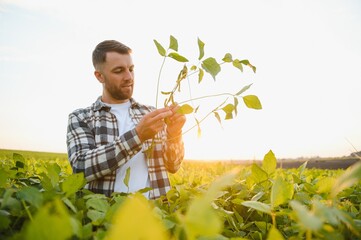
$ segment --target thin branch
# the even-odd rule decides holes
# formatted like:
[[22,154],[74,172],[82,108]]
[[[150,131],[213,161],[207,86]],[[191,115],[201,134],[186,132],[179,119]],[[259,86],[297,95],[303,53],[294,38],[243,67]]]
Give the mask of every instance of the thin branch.
[[160,81],[162,70],[164,66],[166,58],[166,56],[164,56],[163,61],[160,68],[158,76],[157,84],[156,97],[156,103],[155,105],[157,105],[154,107],[158,108],[158,101],[159,93]]

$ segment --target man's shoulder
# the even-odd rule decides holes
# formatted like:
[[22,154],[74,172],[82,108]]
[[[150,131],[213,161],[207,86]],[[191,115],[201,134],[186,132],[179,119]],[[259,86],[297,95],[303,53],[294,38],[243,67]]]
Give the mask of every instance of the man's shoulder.
[[96,102],[95,102],[90,106],[84,108],[80,108],[76,109],[69,114],[69,116],[75,116],[79,118],[85,118],[90,117],[96,114],[94,113],[98,111],[107,106],[102,106],[98,99]]
[[79,108],[74,110],[69,114],[71,115],[75,115],[77,116],[91,113],[92,111],[93,113],[92,106],[89,106],[84,108]]

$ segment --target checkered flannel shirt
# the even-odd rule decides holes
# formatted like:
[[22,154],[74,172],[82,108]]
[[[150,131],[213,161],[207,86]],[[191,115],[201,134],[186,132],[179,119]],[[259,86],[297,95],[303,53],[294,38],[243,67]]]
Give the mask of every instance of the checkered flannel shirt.
[[[152,140],[147,140],[142,144],[136,132],[135,128],[119,136],[117,121],[116,117],[109,111],[111,107],[101,102],[101,96],[90,107],[76,110],[69,115],[67,133],[67,141],[68,157],[74,173],[83,172],[87,181],[86,188],[96,193],[100,193],[110,196],[114,190],[117,169],[131,159],[137,152],[146,150],[151,147]],[[164,129],[156,135],[153,148],[153,154],[145,154],[148,167],[150,183],[150,198],[153,199],[165,194],[170,188],[170,184],[167,172],[174,173],[179,169],[184,156],[184,145],[181,137],[174,139],[167,140],[166,129]],[[144,115],[156,109],[155,108],[137,103],[134,99],[130,99],[131,105],[129,113],[136,126]]]

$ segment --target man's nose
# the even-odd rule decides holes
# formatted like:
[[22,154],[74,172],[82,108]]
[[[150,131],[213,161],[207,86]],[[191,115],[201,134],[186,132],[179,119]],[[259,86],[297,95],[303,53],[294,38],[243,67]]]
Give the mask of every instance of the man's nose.
[[127,70],[125,74],[125,79],[129,80],[133,78],[133,75],[131,71]]

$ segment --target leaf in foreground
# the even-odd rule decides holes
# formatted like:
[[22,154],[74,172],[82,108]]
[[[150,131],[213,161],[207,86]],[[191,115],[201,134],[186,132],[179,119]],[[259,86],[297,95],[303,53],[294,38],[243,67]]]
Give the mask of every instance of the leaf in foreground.
[[115,214],[108,234],[105,239],[109,240],[118,239],[125,239],[130,240],[134,239],[151,240],[155,239],[160,240],[164,240],[169,239],[166,232],[165,228],[162,224],[160,220],[154,215],[148,202],[141,194],[136,194],[124,200],[125,201]]
[[314,212],[308,210],[307,207],[296,201],[291,201],[290,204],[292,208],[296,213],[298,221],[299,224],[306,230],[308,230],[317,231],[321,229],[323,224],[322,220],[315,215]]
[[184,219],[186,228],[186,231],[188,235],[188,239],[194,239],[198,236],[204,236],[213,237],[218,235],[222,230],[223,226],[223,222],[220,217],[211,206],[212,201],[215,200],[220,191],[227,186],[231,185],[234,181],[239,171],[238,169],[233,169],[233,170],[223,175],[214,181],[209,187],[206,193],[202,196],[193,200]]
[[269,232],[268,237],[267,235],[267,240],[284,240],[284,237],[283,236],[279,230],[273,226]]
[[361,180],[361,162],[358,162],[345,171],[345,173],[341,175],[338,179],[336,179],[333,189],[332,194],[333,197],[336,197],[338,193],[339,193],[345,189],[352,186],[354,184]]
[[25,234],[25,238],[30,240],[35,239],[50,239],[57,240],[70,239],[73,231],[70,217],[68,214],[66,209],[59,199],[55,199],[54,201],[47,204],[42,207],[37,213],[34,218],[32,222],[27,226]]

